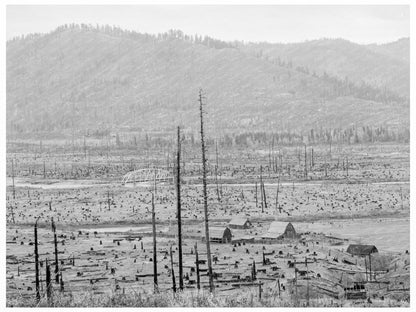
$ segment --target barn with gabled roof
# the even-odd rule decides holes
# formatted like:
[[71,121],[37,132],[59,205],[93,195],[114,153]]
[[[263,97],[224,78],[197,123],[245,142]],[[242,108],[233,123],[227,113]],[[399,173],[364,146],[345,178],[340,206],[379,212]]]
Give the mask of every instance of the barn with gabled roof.
[[286,227],[284,232],[283,235],[284,238],[288,238],[293,239],[298,237],[298,234],[297,234],[295,229],[292,223],[289,222]]
[[[222,243],[230,243],[232,240],[232,235],[231,230],[227,227],[209,227],[209,232],[210,240],[211,242]],[[205,240],[205,236],[203,236],[203,240]]]
[[296,233],[296,231],[292,223],[288,223],[279,221],[275,221],[270,224],[270,226],[268,232],[262,235],[262,238],[266,240],[285,239],[294,239],[299,238],[300,235]]

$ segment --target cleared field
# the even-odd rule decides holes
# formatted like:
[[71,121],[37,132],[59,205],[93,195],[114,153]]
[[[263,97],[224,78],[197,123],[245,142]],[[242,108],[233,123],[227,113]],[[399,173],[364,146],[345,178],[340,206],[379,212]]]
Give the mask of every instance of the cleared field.
[[[246,230],[232,230],[234,243],[229,244],[212,244],[216,291],[216,296],[237,296],[246,290],[258,297],[260,284],[264,296],[288,302],[305,302],[307,290],[311,301],[329,298],[338,304],[347,305],[343,290],[356,282],[364,282],[369,296],[375,300],[386,299],[400,302],[409,298],[409,256],[405,251],[409,249],[409,171],[408,146],[384,145],[374,146],[364,151],[361,146],[351,146],[332,148],[330,156],[326,147],[314,146],[314,158],[307,158],[306,175],[300,147],[281,148],[281,158],[272,158],[267,151],[251,150],[240,154],[236,151],[223,151],[217,168],[211,154],[208,191],[210,225],[224,227],[235,216],[248,217],[254,226]],[[144,294],[153,288],[153,247],[151,235],[151,182],[121,185],[122,176],[131,170],[148,167],[147,152],[132,157],[111,155],[103,156],[91,154],[87,157],[42,152],[33,157],[23,153],[9,153],[7,188],[7,302],[16,302],[17,298],[34,298],[33,223],[39,217],[40,260],[44,263],[47,257],[54,268],[53,236],[50,229],[52,217],[58,228],[59,269],[65,284],[62,297],[88,293],[98,296],[105,294]],[[185,289],[192,291],[196,289],[195,242],[199,252],[201,289],[208,287],[205,247],[202,236],[203,206],[200,163],[196,162],[197,152],[187,151],[182,179],[182,206]],[[175,186],[170,182],[157,183],[156,202],[158,286],[160,291],[170,291],[172,287],[172,266],[168,249],[173,246],[173,270],[178,284],[178,273]],[[302,236],[295,240],[265,241],[261,239],[273,220],[293,223]],[[380,253],[373,256],[373,275],[369,277],[368,263],[361,257],[352,256],[346,252],[348,245],[356,242],[376,245]],[[151,165],[166,165],[166,154],[155,152]],[[260,179],[264,182],[264,201],[261,197]],[[173,171],[172,156],[165,169]],[[61,286],[53,284],[54,291],[58,293]],[[253,280],[253,262],[257,276]],[[44,283],[45,265],[41,269]],[[12,174],[10,159],[14,160]]]
[[[260,200],[260,191],[253,185],[222,185],[218,197],[216,185],[211,185],[208,189],[210,208],[210,219],[226,219],[237,215],[255,218],[287,220],[312,220],[342,218],[383,217],[391,216],[400,217],[409,216],[409,183],[376,183],[354,184],[322,182],[324,183],[301,183],[280,185],[277,199],[277,185],[265,184],[266,204],[262,210]],[[136,187],[126,187],[116,184],[76,184],[84,187],[74,187],[73,181],[63,185],[48,184],[44,186],[37,184],[20,186],[18,181],[14,199],[8,202],[8,220],[20,224],[32,223],[38,215],[44,216],[44,222],[52,217],[60,224],[103,224],[115,222],[141,222],[150,220],[151,187],[144,185],[136,185]],[[185,184],[182,188],[183,194],[182,202],[184,220],[202,220],[203,215],[202,198],[202,189],[200,185]],[[176,209],[175,205],[176,197],[173,184],[158,185],[157,208],[157,219],[162,222],[169,222],[175,219]],[[8,187],[9,199],[11,189]]]
[[[255,293],[260,282],[264,290],[277,292],[280,282],[280,297],[292,298],[296,281],[299,292],[304,291],[309,277],[310,298],[318,298],[328,296],[338,300],[338,293],[355,281],[364,281],[368,279],[363,258],[352,256],[342,251],[346,249],[348,241],[319,234],[310,233],[303,235],[302,241],[284,241],[277,243],[254,243],[249,241],[230,244],[212,244],[214,263],[213,267],[218,295],[226,295],[237,294],[242,288],[248,288]],[[125,228],[102,228],[94,228],[87,230],[65,229],[59,230],[59,264],[65,284],[65,292],[80,293],[92,290],[98,294],[114,291],[125,292],[140,292],[153,287],[153,262],[152,241],[148,228],[142,227],[141,232],[137,228],[126,233]],[[11,227],[7,237],[7,264],[8,295],[11,299],[16,296],[33,296],[33,249],[32,228]],[[384,296],[389,297],[394,280],[409,282],[408,268],[409,256],[382,252],[373,258],[373,280],[382,281],[385,277],[386,270],[396,271],[396,278],[373,292],[376,297]],[[173,247],[174,259],[174,272],[178,272],[176,251],[175,231],[158,227],[158,232],[162,237],[158,237],[158,283],[160,292],[172,289],[172,274],[168,248]],[[186,289],[196,289],[195,251],[194,245],[197,241],[199,245],[200,276],[202,289],[208,287],[208,279],[206,273],[204,246],[199,240],[186,238],[183,244],[185,284]],[[50,230],[46,228],[39,231],[40,241],[40,260],[44,261],[47,257],[53,265],[53,237]],[[234,234],[238,238],[251,233],[264,231],[264,224],[260,223],[250,230],[237,230]],[[186,233],[198,233],[199,226],[189,226]],[[256,266],[256,279],[254,283],[251,279],[253,261]],[[393,259],[396,263],[396,267],[391,267]],[[295,269],[299,271],[295,282]],[[294,267],[290,262],[297,262]],[[57,292],[60,285],[55,286]],[[397,266],[397,261],[403,262]]]

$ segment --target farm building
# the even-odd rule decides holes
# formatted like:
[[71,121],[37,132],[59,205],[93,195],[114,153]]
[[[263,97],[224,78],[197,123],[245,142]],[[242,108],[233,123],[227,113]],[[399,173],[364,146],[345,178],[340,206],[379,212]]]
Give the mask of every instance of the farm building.
[[347,253],[352,254],[350,255],[366,256],[370,255],[372,253],[378,253],[378,252],[377,248],[373,245],[368,245],[354,244],[350,244],[347,249]]
[[351,299],[355,300],[360,299],[362,300],[367,298],[367,294],[365,286],[365,284],[361,282],[354,282],[354,286],[352,287],[344,287],[344,290],[346,299]]
[[284,238],[291,238],[291,239],[299,237],[295,230],[294,225],[293,227],[292,223],[288,223],[284,232],[283,235]]
[[250,243],[254,242],[255,238],[254,237],[249,235],[247,235],[243,236],[234,238],[231,242],[234,243]]
[[288,223],[277,221],[273,221],[270,225],[268,232],[262,235],[262,239],[266,240],[287,239],[294,239],[299,238],[300,235],[296,233],[296,231],[292,223]]
[[252,225],[248,218],[242,217],[235,217],[228,223],[229,228],[236,229],[246,229],[251,227]]
[[[210,227],[209,230],[210,241],[212,242],[221,243],[230,243],[232,239],[232,235],[231,230],[227,227]],[[205,238],[205,236],[203,236],[203,241]]]

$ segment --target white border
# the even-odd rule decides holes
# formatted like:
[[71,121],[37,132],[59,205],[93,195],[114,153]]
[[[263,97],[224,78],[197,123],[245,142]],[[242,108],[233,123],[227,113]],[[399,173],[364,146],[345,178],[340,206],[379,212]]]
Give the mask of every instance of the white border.
[[[0,167],[1,186],[0,199],[2,215],[0,228],[1,238],[0,274],[1,278],[0,285],[1,296],[0,303],[0,308],[6,306],[6,223],[5,212],[6,194],[6,185],[5,181],[6,173],[6,125],[6,26],[6,5],[24,4],[36,5],[40,4],[44,5],[69,4],[77,5],[90,4],[94,5],[117,4],[190,4],[226,4],[259,5],[263,4],[276,5],[389,5],[410,5],[410,39],[411,47],[410,108],[410,131],[411,137],[410,176],[410,215],[411,219],[410,234],[410,242],[411,264],[416,264],[414,238],[416,224],[415,215],[412,210],[415,205],[415,191],[414,187],[416,180],[415,171],[416,153],[415,140],[416,128],[415,124],[416,120],[415,96],[415,92],[414,88],[415,84],[415,28],[416,30],[415,16],[416,4],[412,4],[412,0],[402,1],[379,1],[372,0],[350,1],[333,0],[331,1],[305,1],[295,0],[289,1],[267,0],[254,1],[252,0],[238,0],[207,1],[201,0],[173,1],[164,1],[156,0],[152,1],[128,0],[112,1],[106,0],[96,1],[83,1],[79,0],[69,1],[60,1],[56,0],[42,1],[29,0],[23,1],[19,0],[13,1],[7,0],[2,2],[0,9],[1,33],[1,80],[2,92],[0,93],[1,99],[0,127],[1,137],[1,147],[0,147],[2,163]],[[411,307],[414,307],[416,298],[414,269],[411,266]],[[35,308],[12,308],[13,311],[38,311],[47,309]],[[384,311],[401,310],[403,308],[380,308]],[[359,310],[367,308],[341,308],[344,310]],[[123,311],[136,311],[136,308],[123,308]],[[112,311],[112,308],[99,308],[100,311]],[[185,308],[169,308],[169,310],[175,311],[179,311]],[[273,308],[282,311],[287,311],[292,309],[286,308]],[[266,308],[256,308],[256,310],[262,311],[266,311]],[[202,311],[211,310],[206,308],[196,308]],[[146,308],[146,310],[157,310],[157,308]],[[298,308],[295,310],[309,310],[306,308]],[[85,307],[80,310],[90,310]],[[240,308],[236,308],[233,310],[240,310]]]

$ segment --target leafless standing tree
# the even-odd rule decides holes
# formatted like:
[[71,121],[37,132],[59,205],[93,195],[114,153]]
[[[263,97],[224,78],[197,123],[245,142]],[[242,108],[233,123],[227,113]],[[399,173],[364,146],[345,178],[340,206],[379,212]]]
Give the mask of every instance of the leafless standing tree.
[[202,94],[202,88],[199,91],[200,124],[201,146],[202,155],[203,183],[204,212],[205,222],[205,235],[207,254],[208,271],[210,292],[214,292],[214,288],[212,272],[212,266],[210,245],[209,228],[208,213],[207,192],[206,169],[206,154],[205,156],[206,151],[204,134],[203,111],[203,100],[204,98]]
[[12,158],[12,188],[13,198],[15,201],[15,182],[14,177],[15,179],[14,166],[14,161]]
[[219,193],[218,178],[218,165],[219,167],[218,160],[218,144],[216,140],[216,161],[215,172],[216,188],[217,197],[218,201],[221,201],[220,192]]
[[55,282],[58,283],[59,283],[59,272],[58,255],[58,250],[57,239],[56,230],[56,226],[54,222],[53,217],[52,218],[52,227],[54,238],[55,264]]
[[197,282],[197,288],[199,291],[200,287],[200,279],[199,262],[197,246],[197,243],[195,243],[195,262],[196,266]]
[[178,125],[177,132],[177,150],[176,177],[176,181],[177,203],[177,212],[178,234],[178,250],[179,256],[178,254],[179,260],[179,286],[180,290],[183,290],[183,274],[182,251],[182,235],[181,212],[181,196],[180,165],[181,146],[180,137],[180,128]]
[[173,263],[173,259],[172,244],[170,247],[170,254],[171,266],[172,282],[172,286],[173,292],[176,292],[176,284],[174,270]]
[[304,154],[305,158],[304,160],[305,164],[305,169],[304,167],[305,173],[304,171],[305,177],[306,180],[308,176],[307,165],[307,152],[306,143],[304,146],[304,152],[305,150]]
[[38,243],[38,228],[37,224],[40,217],[39,216],[36,220],[34,228],[34,236],[35,244],[34,242],[35,248],[34,246],[35,260],[35,280],[36,294],[36,298],[39,303],[40,299],[40,290],[39,286],[40,282],[39,277],[39,262]]
[[156,235],[156,229],[155,210],[155,206],[156,186],[156,171],[155,169],[154,182],[154,186],[152,194],[152,226],[153,246],[153,267],[154,287],[154,292],[156,293],[158,289],[157,267],[157,256]]

